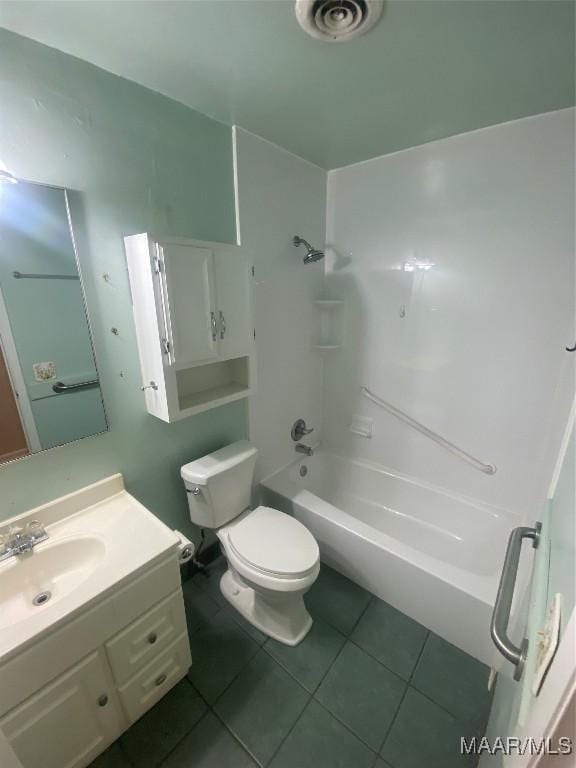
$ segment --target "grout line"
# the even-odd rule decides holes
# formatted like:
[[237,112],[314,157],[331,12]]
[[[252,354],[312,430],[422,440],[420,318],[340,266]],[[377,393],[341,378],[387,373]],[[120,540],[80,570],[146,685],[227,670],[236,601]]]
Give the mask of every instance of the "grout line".
[[313,696],[309,696],[309,699],[302,711],[284,737],[280,742],[278,746],[271,756],[268,765],[270,765],[273,761],[281,749],[283,745],[294,730],[313,700]]
[[431,631],[427,630],[427,634],[421,648],[411,673],[407,682],[405,680],[406,686],[395,713],[382,741],[378,750],[379,756],[390,734],[405,699],[408,691],[412,687],[410,684],[415,671],[422,656]]
[[408,680],[404,678],[396,671],[387,666],[385,663],[375,656],[368,650],[362,646],[357,642],[350,638],[346,639],[353,644],[357,648],[368,655],[371,659],[375,661],[390,673],[392,674],[404,683],[408,684],[411,677]]
[[371,752],[378,757],[379,755],[378,751],[371,746],[337,715],[333,712],[319,700],[313,697],[314,702],[318,705],[341,725],[351,734],[364,746]]
[[378,599],[371,593],[366,590],[364,591],[370,596],[368,601],[367,601],[366,605],[351,628],[349,634],[346,638],[350,638],[355,630],[363,617],[372,603],[374,599]]
[[232,737],[248,755],[257,765],[263,768],[265,764],[260,761],[250,750],[248,747],[242,740],[228,725],[219,714],[216,710],[211,707],[210,708],[211,713],[215,716],[225,729],[229,732]]
[[319,682],[314,691],[313,696],[316,701],[316,694],[319,690],[322,684],[343,652],[349,639],[345,637],[344,642],[326,671]]
[[194,724],[191,729],[187,731],[185,735],[180,739],[178,741],[171,750],[169,750],[155,767],[156,768],[161,768],[172,754],[176,751],[183,742],[192,732],[207,716],[209,711],[209,707],[198,720]]
[[458,716],[451,712],[428,695],[419,689],[412,685],[407,686],[448,715],[460,725],[473,727],[473,723]]
[[253,660],[257,654],[262,648],[255,642],[256,648],[255,652],[251,654],[244,665],[235,673],[233,677],[223,690],[209,706],[213,708],[216,703],[221,699],[230,688],[240,675],[249,665]]

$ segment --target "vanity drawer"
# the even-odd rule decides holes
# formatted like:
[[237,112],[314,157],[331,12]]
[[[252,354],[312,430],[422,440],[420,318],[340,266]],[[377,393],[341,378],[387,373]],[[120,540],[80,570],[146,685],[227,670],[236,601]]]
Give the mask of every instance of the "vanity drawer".
[[186,632],[186,620],[182,592],[180,588],[122,631],[106,644],[107,655],[116,681],[121,686],[143,667],[174,642],[181,634]]
[[119,694],[126,713],[130,722],[137,720],[179,681],[184,676],[191,665],[191,657],[188,636],[185,631],[172,645],[159,655],[149,664],[132,680],[119,689]]

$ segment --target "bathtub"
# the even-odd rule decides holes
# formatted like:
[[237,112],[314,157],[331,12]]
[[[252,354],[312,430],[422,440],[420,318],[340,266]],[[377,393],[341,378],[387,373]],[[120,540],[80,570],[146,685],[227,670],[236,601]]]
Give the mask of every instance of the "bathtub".
[[458,647],[489,665],[494,656],[489,631],[490,620],[509,531],[520,522],[516,515],[388,471],[377,465],[345,458],[319,450],[311,457],[305,457],[261,482],[262,502],[292,514],[310,529],[318,541],[323,561]]

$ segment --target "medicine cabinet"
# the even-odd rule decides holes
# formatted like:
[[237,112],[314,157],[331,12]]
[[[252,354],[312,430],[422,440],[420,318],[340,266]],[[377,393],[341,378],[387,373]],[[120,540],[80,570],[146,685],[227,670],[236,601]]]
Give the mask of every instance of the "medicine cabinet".
[[148,412],[168,423],[250,395],[252,388],[254,335],[251,304],[252,267],[240,246],[176,238],[157,238],[145,233],[124,238],[125,242],[142,376],[142,384]]

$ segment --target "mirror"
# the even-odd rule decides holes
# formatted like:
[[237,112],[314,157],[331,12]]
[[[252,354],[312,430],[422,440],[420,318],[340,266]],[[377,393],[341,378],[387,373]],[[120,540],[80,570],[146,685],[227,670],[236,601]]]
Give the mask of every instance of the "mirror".
[[107,425],[80,275],[70,209],[70,194],[65,189],[19,181],[0,184],[0,463],[15,459],[107,430]]

